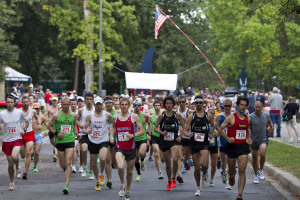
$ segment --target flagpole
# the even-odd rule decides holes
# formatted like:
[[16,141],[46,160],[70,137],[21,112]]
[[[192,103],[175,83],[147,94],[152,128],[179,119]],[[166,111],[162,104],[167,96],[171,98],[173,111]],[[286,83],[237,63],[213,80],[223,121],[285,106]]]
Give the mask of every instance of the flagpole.
[[219,74],[215,68],[209,60],[204,54],[191,39],[176,25],[158,6],[156,6],[163,15],[166,16],[167,19],[182,33],[194,46],[202,55],[207,61],[213,69],[218,76],[222,83],[225,89],[226,89],[226,87],[222,79]]

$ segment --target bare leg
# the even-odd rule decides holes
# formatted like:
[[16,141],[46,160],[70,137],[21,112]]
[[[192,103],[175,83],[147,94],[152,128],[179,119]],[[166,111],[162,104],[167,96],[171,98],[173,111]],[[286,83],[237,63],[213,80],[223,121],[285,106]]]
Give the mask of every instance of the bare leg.
[[35,168],[36,167],[38,163],[39,159],[39,154],[41,149],[42,143],[35,143],[35,149],[34,164]]
[[171,151],[173,163],[173,167],[172,172],[173,172],[172,177],[173,179],[176,178],[177,173],[178,169],[179,152],[179,147],[180,146],[176,145],[172,147],[171,146]]
[[171,160],[170,155],[171,153],[169,149],[168,151],[164,152],[163,151],[164,160],[165,158],[166,168],[166,172],[168,177],[168,181],[171,182],[171,175],[172,171],[171,166]]
[[135,161],[135,159],[133,159],[131,160],[126,162],[127,164],[127,172],[126,176],[127,184],[126,190],[129,191],[130,191],[131,185],[133,174],[133,168]]
[[116,163],[118,167],[118,172],[121,183],[122,184],[126,183],[124,181],[124,172],[125,160],[125,156],[120,152],[116,152]]
[[246,181],[246,177],[245,170],[247,166],[248,159],[248,155],[242,155],[238,157],[238,171],[239,175],[238,184],[238,193],[241,194],[242,194],[243,191],[245,186]]
[[216,170],[216,166],[218,158],[218,153],[212,153],[214,154],[210,154],[211,160],[211,176],[210,180],[213,181]]
[[258,173],[258,151],[256,150],[252,150],[252,165],[255,175],[256,177]]
[[31,142],[27,142],[25,145],[26,158],[25,159],[25,173],[27,173],[29,169],[31,161],[31,155],[33,152],[33,141],[29,141]]
[[192,154],[192,157],[194,165],[194,176],[196,183],[197,187],[200,187],[200,175],[201,177],[200,172],[200,152],[196,152],[198,153]]

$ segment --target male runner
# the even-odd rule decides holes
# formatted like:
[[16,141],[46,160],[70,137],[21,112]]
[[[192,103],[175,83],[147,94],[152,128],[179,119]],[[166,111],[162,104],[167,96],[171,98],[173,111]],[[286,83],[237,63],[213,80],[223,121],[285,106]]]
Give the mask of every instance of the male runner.
[[41,131],[42,126],[43,122],[48,128],[48,120],[41,112],[40,104],[38,103],[34,103],[33,105],[33,109],[35,109],[37,114],[37,116],[39,120],[35,120],[33,124],[33,130],[35,134],[35,141],[36,139],[34,146],[35,151],[34,160],[33,172],[38,172],[37,166],[39,159],[39,154],[41,149],[42,143],[42,137],[43,133]]
[[[160,148],[163,153],[163,156],[166,163],[166,171],[168,178],[168,184],[166,190],[170,191],[174,188],[176,188],[176,175],[178,170],[179,150],[179,144],[181,140],[181,136],[179,132],[179,122],[184,126],[184,122],[180,114],[173,111],[173,107],[175,106],[175,100],[170,96],[164,98],[163,105],[166,110],[158,116],[157,121],[154,128],[155,132],[160,133]],[[172,169],[171,162],[171,154],[173,161],[173,167]]]
[[[248,159],[248,155],[250,152],[249,146],[246,141],[248,139],[250,146],[252,142],[250,137],[249,128],[249,124],[252,120],[244,113],[248,105],[249,101],[246,97],[240,95],[237,99],[236,106],[237,112],[232,115],[228,116],[218,130],[219,135],[225,138],[228,142],[225,147],[225,151],[227,155],[229,180],[229,183],[232,187],[235,183],[236,165],[236,160],[238,163],[238,171],[239,175],[238,188],[238,194],[236,198],[238,200],[242,200],[242,194],[246,181],[246,177],[245,170],[247,166]],[[228,130],[227,135],[223,131],[227,125]]]
[[23,130],[25,130],[25,131],[24,135],[22,137],[23,141],[22,145],[20,149],[20,154],[23,159],[25,158],[25,170],[22,177],[23,179],[27,179],[27,174],[30,166],[31,160],[31,154],[33,153],[35,140],[35,133],[33,130],[33,123],[41,124],[40,123],[39,118],[38,118],[36,110],[31,109],[29,106],[29,101],[28,97],[24,96],[22,99],[22,112],[24,112],[25,116],[25,117],[29,122],[28,128]]
[[75,132],[75,128],[76,114],[74,114],[69,110],[70,105],[70,101],[68,97],[64,97],[61,102],[62,109],[55,113],[50,120],[48,127],[49,131],[53,133],[54,135],[56,147],[58,151],[58,155],[60,166],[65,172],[65,185],[63,191],[64,195],[69,193],[69,185],[71,174],[71,161],[73,157],[74,150]]
[[[94,100],[95,111],[90,112],[92,113],[86,116],[85,123],[83,130],[84,133],[88,134],[89,142],[88,146],[90,154],[90,160],[93,172],[97,179],[96,184],[95,191],[101,191],[101,186],[105,185],[105,181],[103,173],[105,168],[107,152],[108,151],[109,135],[109,127],[108,122],[112,124],[112,118],[111,114],[103,110],[103,100],[101,97],[97,96]],[[98,172],[98,168],[97,163],[98,153],[100,156],[100,175]]]
[[[134,138],[140,136],[144,134],[144,130],[138,115],[134,113],[129,113],[128,108],[129,110],[130,102],[127,98],[120,98],[121,109],[121,113],[113,117],[113,127],[111,130],[110,141],[113,145],[114,141],[114,134],[118,135],[117,136],[116,141],[115,147],[116,145],[116,158],[118,169],[118,173],[120,178],[121,184],[121,188],[118,194],[126,200],[130,200],[130,189],[133,173],[133,168],[135,161],[136,151]],[[127,186],[125,187],[124,175],[125,159],[127,166],[127,172],[126,176],[127,182]],[[134,133],[135,125],[139,128],[138,132]]]
[[[28,120],[25,118],[25,114],[20,110],[14,107],[16,101],[13,96],[6,96],[6,103],[7,109],[1,112],[0,113],[0,124],[4,125],[2,129],[3,133],[2,139],[3,143],[2,146],[2,150],[6,155],[8,163],[8,172],[10,179],[9,189],[10,191],[14,190],[15,186],[14,179],[14,164],[16,167],[16,172],[17,178],[21,177],[19,170],[19,159],[20,147],[22,144],[22,136],[27,128],[29,124]],[[25,121],[25,126],[23,129],[20,125]]]
[[[268,143],[268,136],[273,132],[274,128],[269,115],[264,112],[262,112],[263,108],[262,102],[258,101],[256,101],[254,106],[255,112],[254,112],[249,116],[251,120],[250,126],[251,134],[251,138],[252,142],[251,146],[252,152],[252,164],[255,175],[253,181],[254,184],[259,184],[259,179],[264,181],[265,177],[265,176],[263,172],[263,169],[265,161],[265,156]],[[268,126],[268,131],[267,128],[267,124]]]
[[[77,173],[76,164],[77,163],[78,151],[79,139],[76,134],[75,136],[75,140],[74,151],[72,161],[71,167],[72,169],[72,173]],[[72,113],[77,114],[78,114],[77,103],[77,102],[75,98],[71,99],[70,100],[70,108]],[[75,129],[76,127],[77,133],[80,133],[80,129],[78,125],[76,123]]]
[[[208,113],[203,110],[202,105],[204,101],[201,96],[196,96],[194,100],[196,107],[196,111],[189,115],[186,125],[184,129],[184,134],[190,138],[191,153],[194,165],[194,175],[197,187],[195,195],[200,197],[200,180],[201,176],[200,171],[200,162],[202,166],[203,175],[202,180],[202,187],[205,188],[207,187],[208,179],[208,175],[207,171],[208,169],[208,165],[207,161],[208,157],[209,140],[208,137],[212,138],[214,130],[212,127],[209,134],[209,124],[214,127],[214,119],[212,115]],[[191,133],[187,133],[189,129],[191,129]]]
[[83,133],[83,124],[84,126],[86,116],[92,112],[93,110],[94,112],[93,99],[93,93],[91,92],[87,92],[85,95],[85,100],[86,106],[78,110],[78,114],[77,116],[76,123],[80,128],[81,129],[80,133],[82,137],[79,142],[80,142],[80,168],[79,170],[80,172],[82,167],[82,171],[83,171],[81,175],[82,177],[86,177],[87,176],[87,172],[90,180],[93,180],[94,178],[93,172],[90,170],[89,174],[87,168],[87,156],[88,146],[89,142],[88,135]]

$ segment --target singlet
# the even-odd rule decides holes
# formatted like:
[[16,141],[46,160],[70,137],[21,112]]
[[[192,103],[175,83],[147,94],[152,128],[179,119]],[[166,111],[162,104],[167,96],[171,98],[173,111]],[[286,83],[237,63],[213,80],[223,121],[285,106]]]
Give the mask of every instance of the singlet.
[[3,142],[10,142],[22,139],[22,137],[20,134],[21,128],[21,124],[26,121],[25,114],[21,110],[15,109],[14,110],[10,112],[6,110],[0,112],[0,124],[4,123],[4,126],[2,130],[3,132],[3,136],[2,138]]
[[[189,108],[185,108],[187,109],[182,113],[180,111],[178,107],[177,112],[178,113],[182,116],[182,117],[185,123],[187,122],[188,114],[188,112]],[[182,130],[182,126],[179,121],[179,134],[178,132],[179,136]],[[183,134],[182,137],[182,138],[187,139],[191,139]]]
[[155,118],[155,111],[154,109],[151,122],[152,124],[152,129],[151,136],[160,137],[160,134],[156,132],[155,133],[154,127],[157,121],[157,118]]
[[125,134],[128,132],[131,134],[134,134],[134,124],[132,121],[132,113],[130,113],[127,119],[123,121],[119,118],[120,114],[117,115],[116,122],[116,136],[117,134],[116,142],[115,146],[120,149],[125,150],[131,150],[135,148],[135,143],[134,138],[128,139]]
[[92,133],[88,135],[89,140],[93,143],[95,144],[99,144],[105,142],[109,142],[108,128],[109,126],[107,122],[106,113],[108,112],[104,111],[103,110],[101,117],[96,117],[95,115],[95,111],[92,111],[91,114],[91,119],[90,128],[92,131]]
[[63,143],[74,142],[75,140],[74,123],[74,119],[71,111],[69,111],[69,115],[67,116],[63,115],[62,111],[60,109],[59,113],[59,117],[58,121],[54,124],[54,130],[59,133],[62,133],[64,138],[60,139],[56,136],[55,137],[55,143]]
[[228,137],[232,137],[235,138],[235,142],[232,144],[238,144],[246,142],[247,137],[248,133],[249,124],[248,121],[248,116],[244,114],[245,118],[246,119],[242,120],[237,116],[237,113],[234,113],[233,115],[235,119],[235,122],[232,126],[228,127],[228,134],[227,132]]
[[[29,107],[29,111],[28,115],[25,115],[25,119],[29,121],[29,125],[28,125],[26,133],[33,131],[33,120],[32,111]],[[24,128],[25,124],[25,123],[23,123],[22,125]],[[20,110],[23,112],[23,111],[21,108]]]
[[[225,121],[226,117],[225,118],[224,113],[220,113],[219,116],[220,114],[220,121],[218,125],[218,129],[224,121]],[[220,146],[223,147],[229,142],[224,138],[221,136],[220,137]],[[227,136],[228,129],[227,125],[223,130],[223,131]]]
[[[145,132],[142,136],[139,136],[135,138],[135,141],[138,141],[147,140],[146,125],[146,124],[143,118],[143,113],[142,111],[139,117],[140,117],[140,120]],[[137,126],[135,124],[135,132],[138,132],[139,131]]]
[[[213,137],[211,140],[209,136],[208,138],[209,142],[209,146],[217,146],[217,137]],[[209,133],[210,133],[211,125],[209,125],[208,132]]]
[[[84,107],[82,112],[81,121],[83,125],[85,124],[85,120],[87,116],[88,115],[92,113],[90,112],[94,111],[95,108],[93,106],[93,108],[92,111],[86,110],[88,109],[85,107]],[[84,134],[82,130],[80,128],[80,134],[82,135],[87,135],[85,134]]]
[[262,141],[267,139],[267,130],[268,118],[269,118],[267,113],[261,112],[261,115],[259,116],[255,114],[255,112],[254,111],[251,115],[250,113],[251,122],[250,126],[251,132],[251,140],[254,142]]
[[173,113],[171,117],[170,117],[166,115],[166,111],[165,110],[162,114],[162,118],[160,124],[160,129],[162,132],[167,131],[168,133],[166,136],[160,135],[161,144],[163,144],[165,142],[174,142],[177,137],[178,137],[179,123],[179,122],[176,116],[176,112],[173,111]]
[[196,112],[197,111],[193,112],[193,117],[191,123],[191,131],[194,132],[194,136],[190,138],[191,142],[191,145],[197,146],[200,145],[209,145],[208,136],[209,123],[208,118],[207,112],[204,111],[204,116],[200,118],[200,117],[197,116]]

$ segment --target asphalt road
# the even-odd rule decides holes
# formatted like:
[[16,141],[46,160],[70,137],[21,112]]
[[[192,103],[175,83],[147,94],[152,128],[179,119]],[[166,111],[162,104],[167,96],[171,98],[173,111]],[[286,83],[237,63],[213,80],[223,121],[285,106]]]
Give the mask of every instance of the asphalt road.
[[[98,192],[94,190],[95,185],[95,181],[82,178],[80,173],[72,174],[69,191],[69,195],[64,195],[62,191],[64,186],[64,174],[63,170],[59,168],[59,163],[52,163],[52,147],[50,146],[48,138],[44,138],[44,142],[40,156],[41,160],[38,167],[39,173],[33,173],[31,165],[27,180],[16,180],[16,187],[14,191],[8,191],[9,180],[7,170],[7,162],[5,156],[1,153],[0,160],[0,200],[11,200],[15,199],[30,200],[67,200],[84,199],[88,200],[105,198],[106,200],[111,199],[121,199],[118,194],[120,186],[120,181],[118,175],[117,170],[113,170],[113,188],[109,189],[105,186],[102,187],[102,191]],[[183,184],[177,184],[177,188],[172,189],[172,191],[165,191],[167,184],[164,164],[162,165],[165,179],[158,180],[154,162],[149,162],[147,157],[146,165],[147,167],[146,171],[142,172],[142,182],[135,182],[136,172],[134,169],[134,174],[131,192],[131,199],[156,200],[161,200],[170,199],[174,200],[181,199],[200,199],[194,195],[196,186],[193,174],[194,167],[187,173],[183,175],[184,180]],[[244,199],[252,200],[254,199],[258,200],[262,199],[279,200],[286,199],[283,195],[276,190],[271,183],[272,179],[261,181],[259,185],[252,184],[253,178],[252,168],[247,167],[247,181],[243,196]],[[214,182],[215,186],[206,188],[201,190],[201,199],[215,199],[230,200],[235,199],[237,192],[237,184],[230,190],[226,190],[221,180],[220,170],[217,170]],[[20,165],[24,170],[24,162],[21,158]]]

